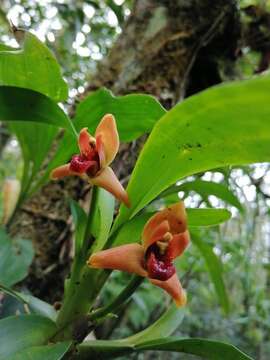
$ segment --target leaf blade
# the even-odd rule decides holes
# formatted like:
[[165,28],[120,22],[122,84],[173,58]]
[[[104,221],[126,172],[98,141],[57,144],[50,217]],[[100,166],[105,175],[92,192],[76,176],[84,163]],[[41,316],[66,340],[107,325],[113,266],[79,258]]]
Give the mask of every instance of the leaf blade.
[[62,342],[60,343],[42,346],[34,346],[23,350],[12,356],[5,360],[58,360],[62,359],[69,349],[72,343],[71,341],[65,341],[67,342]]
[[56,325],[52,321],[47,318],[37,315],[23,315],[19,316],[14,316],[6,318],[0,321],[0,360],[6,360],[9,356],[14,355],[18,352],[29,347],[39,345],[45,344],[48,340],[56,331]]
[[155,126],[139,157],[128,186],[128,191],[132,205],[130,209],[126,209],[122,206],[114,229],[133,216],[162,191],[177,181],[187,176],[220,166],[246,164],[256,162],[268,161],[270,156],[270,125],[269,120],[270,108],[265,106],[269,101],[270,77],[261,75],[250,80],[225,84],[211,88],[187,99],[165,114]]
[[210,360],[252,360],[252,358],[245,354],[240,350],[234,346],[230,344],[218,341],[197,338],[183,339],[172,338],[162,339],[163,338],[155,340],[155,342],[143,343],[137,346],[137,350],[154,350],[169,351],[182,352],[190,354],[198,355]]
[[68,92],[67,83],[62,79],[61,71],[56,59],[53,54],[36,36],[29,32],[24,31],[24,38],[21,49],[10,48],[3,46],[0,47],[0,85],[7,85],[31,89],[41,93],[51,98],[56,101],[62,101],[67,99]]
[[222,264],[220,260],[209,245],[202,240],[198,234],[193,231],[191,235],[191,240],[193,244],[197,247],[204,259],[208,270],[216,291],[220,303],[225,313],[228,314],[230,309],[230,303],[228,294],[225,285],[223,277],[223,271]]
[[186,209],[187,212],[188,222],[189,227],[204,227],[215,226],[220,224],[230,219],[231,215],[230,211],[226,210],[228,209],[224,209],[200,208],[196,209],[190,208],[191,209]]
[[26,277],[28,273],[28,269],[32,261],[34,255],[34,251],[31,242],[28,240],[19,239],[11,240],[6,233],[2,230],[0,230],[0,282],[4,285],[9,287],[15,284],[20,281]]
[[64,128],[70,131],[73,131],[67,116],[59,106],[52,100],[46,96],[33,90],[20,88],[11,86],[0,86],[0,121],[19,121],[35,122],[52,125]]

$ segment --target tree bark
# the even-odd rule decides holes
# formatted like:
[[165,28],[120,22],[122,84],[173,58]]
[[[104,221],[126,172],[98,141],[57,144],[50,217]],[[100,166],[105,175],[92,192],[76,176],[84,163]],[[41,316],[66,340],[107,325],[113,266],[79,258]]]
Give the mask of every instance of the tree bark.
[[[157,97],[166,108],[170,108],[184,97],[186,93],[190,94],[220,81],[217,65],[221,58],[233,59],[239,35],[239,25],[237,11],[233,0],[218,0],[214,2],[209,0],[139,0],[134,3],[133,10],[125,25],[121,34],[108,55],[100,64],[83,97],[103,85],[110,89],[117,95],[133,92],[149,93]],[[50,301],[59,300],[63,289],[63,278],[67,274],[71,257],[71,238],[72,234],[69,207],[67,201],[67,196],[83,200],[86,192],[80,180],[71,178],[57,182],[49,183],[21,207],[11,228],[11,232],[32,240],[36,250],[36,256],[30,274],[25,284],[37,296]],[[122,180],[129,175],[134,165],[138,150],[142,145],[144,138],[135,143],[122,145],[121,151],[113,166]],[[202,64],[198,72],[198,63]],[[71,112],[76,111],[75,104]]]

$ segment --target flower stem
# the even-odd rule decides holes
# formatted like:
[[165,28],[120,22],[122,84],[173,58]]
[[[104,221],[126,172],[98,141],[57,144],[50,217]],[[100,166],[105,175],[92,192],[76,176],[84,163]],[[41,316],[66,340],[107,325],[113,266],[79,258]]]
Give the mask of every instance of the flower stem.
[[105,306],[92,312],[88,317],[88,320],[93,321],[103,317],[110,313],[114,312],[122,305],[127,301],[140,285],[143,282],[144,278],[137,275],[133,275],[129,283],[112,302]]
[[89,268],[86,264],[88,250],[94,240],[89,234],[92,221],[93,211],[96,205],[97,195],[97,188],[93,185],[87,223],[85,231],[83,244],[80,253],[75,258],[72,266],[70,279],[66,281],[65,291],[63,304],[57,317],[57,324],[58,328],[63,330],[58,334],[58,338],[67,339],[72,337],[71,330],[72,332],[72,322],[78,318],[86,315],[89,311],[90,307],[96,296],[96,290],[101,278],[100,273]]

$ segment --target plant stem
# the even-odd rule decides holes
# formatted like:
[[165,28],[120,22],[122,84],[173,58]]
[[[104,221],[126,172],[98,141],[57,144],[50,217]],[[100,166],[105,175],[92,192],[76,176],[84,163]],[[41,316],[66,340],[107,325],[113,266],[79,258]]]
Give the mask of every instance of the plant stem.
[[65,289],[64,300],[56,321],[58,328],[63,330],[59,336],[66,339],[71,338],[71,329],[69,328],[73,321],[78,318],[85,315],[89,312],[90,307],[96,296],[96,290],[101,277],[100,276],[100,272],[90,269],[86,264],[88,250],[93,241],[93,238],[89,236],[90,228],[91,227],[93,210],[96,205],[97,193],[97,188],[93,186],[92,191],[92,195],[90,203],[88,218],[84,236],[84,239],[81,252],[74,260],[72,267],[70,279],[67,282]]
[[88,320],[92,320],[90,321],[96,320],[105,316],[109,313],[116,311],[117,309],[127,301],[136,290],[142,282],[143,282],[144,278],[137,275],[133,275],[133,276],[128,284],[113,301],[106,306],[103,307],[93,312],[88,316]]

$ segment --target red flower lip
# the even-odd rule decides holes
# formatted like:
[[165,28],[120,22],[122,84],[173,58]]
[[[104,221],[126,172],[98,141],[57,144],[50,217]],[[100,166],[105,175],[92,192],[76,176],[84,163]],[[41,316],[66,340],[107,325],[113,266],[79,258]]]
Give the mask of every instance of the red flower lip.
[[187,229],[186,213],[183,202],[179,202],[157,213],[150,218],[144,227],[142,234],[142,238],[143,244],[133,243],[124,245],[98,252],[92,255],[88,261],[88,265],[94,268],[115,269],[137,274],[148,278],[153,284],[162,288],[172,296],[177,306],[183,306],[186,302],[186,295],[177,276],[173,261],[177,257],[181,255],[189,243],[189,233]]
[[51,172],[51,178],[55,180],[71,175],[80,176],[87,179],[90,183],[101,187],[113,194],[117,199],[129,207],[130,205],[127,193],[117,178],[113,171],[109,166],[114,159],[119,149],[119,138],[116,123],[112,114],[106,114],[101,120],[96,130],[94,138],[88,131],[87,128],[83,128],[80,132],[78,140],[78,145],[81,153],[74,155],[69,163],[58,167]]

